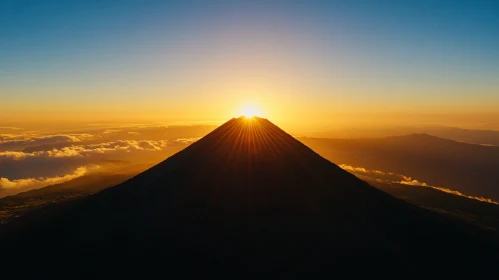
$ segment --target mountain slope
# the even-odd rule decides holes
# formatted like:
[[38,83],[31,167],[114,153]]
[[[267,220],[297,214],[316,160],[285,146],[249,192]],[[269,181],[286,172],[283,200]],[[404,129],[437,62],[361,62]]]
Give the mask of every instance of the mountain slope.
[[0,227],[4,224],[21,216],[31,211],[35,211],[41,207],[52,204],[80,198],[84,197],[120,183],[132,177],[137,173],[130,174],[126,173],[122,174],[108,173],[101,172],[76,178],[67,182],[48,186],[38,189],[34,189],[11,196],[0,198]]
[[[231,120],[187,148],[152,168],[121,184],[76,202],[56,206],[20,219],[4,235],[3,252],[22,255],[24,261],[37,268],[37,272],[52,272],[50,264],[57,263],[59,271],[73,271],[93,273],[110,273],[114,276],[135,272],[141,275],[165,270],[171,275],[205,276],[208,272],[220,276],[277,275],[295,276],[305,273],[333,273],[340,270],[354,273],[357,266],[376,271],[385,271],[384,265],[389,263],[391,272],[421,273],[423,263],[428,270],[452,272],[445,264],[479,265],[483,272],[495,258],[493,248],[483,248],[485,240],[470,237],[475,232],[385,194],[326,160],[267,120],[258,118],[248,119],[240,118]],[[53,258],[46,262],[25,252],[50,252]]]

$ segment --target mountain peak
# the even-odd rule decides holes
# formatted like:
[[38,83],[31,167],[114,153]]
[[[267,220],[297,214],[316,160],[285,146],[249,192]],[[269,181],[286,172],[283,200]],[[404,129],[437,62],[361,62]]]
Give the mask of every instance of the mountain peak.
[[[2,238],[10,248],[0,248],[15,261],[28,251],[39,252],[51,251],[55,256],[65,256],[57,263],[64,262],[66,271],[89,269],[75,266],[99,258],[107,266],[100,269],[114,273],[125,267],[133,267],[140,271],[149,269],[152,262],[161,260],[161,270],[166,264],[168,272],[183,276],[187,271],[202,277],[207,270],[219,274],[250,272],[291,272],[293,276],[299,271],[336,271],[343,268],[337,260],[358,266],[357,259],[349,259],[345,256],[384,256],[379,263],[377,258],[365,260],[361,266],[379,269],[391,262],[391,269],[406,271],[421,265],[439,267],[443,259],[453,264],[467,247],[466,238],[454,231],[453,227],[423,210],[400,201],[376,189],[322,157],[266,119],[241,117],[232,119],[180,152],[126,182],[64,207],[43,212],[12,230],[9,236]],[[37,259],[37,265],[45,268],[44,262]],[[460,246],[455,246],[454,240],[459,240]]]

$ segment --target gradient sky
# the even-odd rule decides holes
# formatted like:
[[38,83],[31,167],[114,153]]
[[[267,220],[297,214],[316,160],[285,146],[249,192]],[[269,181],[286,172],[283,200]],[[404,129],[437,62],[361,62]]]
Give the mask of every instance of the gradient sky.
[[332,126],[426,123],[471,127],[499,127],[499,1],[201,1],[4,1],[0,3],[0,118],[4,123],[25,122],[102,121],[155,121],[174,122],[223,121],[240,113],[240,108],[249,103],[259,107],[263,115],[286,127],[323,129]]

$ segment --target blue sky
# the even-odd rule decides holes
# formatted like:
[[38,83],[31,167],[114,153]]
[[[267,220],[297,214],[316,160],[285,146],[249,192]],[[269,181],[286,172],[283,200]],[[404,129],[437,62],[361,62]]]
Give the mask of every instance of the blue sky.
[[[348,109],[373,99],[380,108],[409,108],[411,103],[420,108],[437,108],[451,105],[457,108],[474,110],[499,104],[499,2],[495,1],[76,1],[1,1],[0,6],[0,103],[9,104],[9,111],[38,108],[91,106],[97,100],[108,102],[114,100],[117,107],[126,108],[139,93],[144,101],[137,106],[146,109],[150,103],[164,102],[169,104],[166,109],[178,114],[175,108],[186,106],[185,111],[202,109],[206,100],[237,103],[237,99],[247,99],[248,91],[263,91],[267,97],[258,98],[269,107],[276,106],[270,95],[289,98],[297,104],[312,99],[307,105],[325,111],[342,101]],[[208,110],[197,118],[216,118],[215,113]]]

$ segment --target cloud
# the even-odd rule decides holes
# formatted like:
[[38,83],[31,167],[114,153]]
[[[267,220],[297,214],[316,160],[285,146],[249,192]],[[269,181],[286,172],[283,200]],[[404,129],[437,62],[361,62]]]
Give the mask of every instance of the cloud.
[[355,167],[348,165],[342,164],[340,165],[339,165],[342,169],[353,172],[357,172],[369,174],[388,175],[396,175],[395,173],[379,171],[380,170],[369,170],[362,167]]
[[62,183],[82,176],[100,168],[98,165],[89,165],[76,168],[73,172],[62,176],[49,177],[27,178],[12,180],[2,177],[0,179],[0,190],[5,191],[11,195],[21,191],[25,191],[31,189],[35,189],[50,185]]
[[108,129],[103,132],[105,134],[117,133],[122,131],[119,129]]
[[0,151],[18,151],[29,147],[33,147],[47,145],[52,145],[66,143],[70,143],[79,142],[93,138],[93,135],[89,134],[61,134],[41,136],[34,134],[19,134],[15,135],[11,134],[0,134],[0,140],[3,140],[0,144]]
[[340,166],[342,169],[354,172],[368,173],[368,172],[365,168],[359,167],[354,167],[349,165],[341,164]]
[[80,146],[70,146],[74,149],[79,150],[80,154],[91,153],[95,152],[99,153],[103,153],[108,151],[119,150],[124,150],[128,151],[133,150],[154,150],[159,151],[168,146],[168,141],[164,140],[117,140],[119,141],[105,142],[107,143],[92,144]]
[[453,190],[445,188],[434,186],[428,186],[430,187],[437,190],[451,194],[452,194],[468,198],[478,200],[480,201],[489,203],[499,205],[499,202],[497,202],[489,198],[488,198],[473,196],[466,195],[458,191]]
[[57,149],[56,148],[46,151],[27,152],[17,151],[8,151],[0,152],[0,160],[3,158],[9,158],[19,160],[29,157],[81,157],[90,156],[93,154],[100,154],[117,151],[122,151],[129,152],[134,150],[149,151],[159,151],[168,146],[168,141],[164,140],[155,141],[145,140],[119,140],[117,141],[96,144],[78,145],[74,145]]
[[149,166],[160,161],[199,139],[199,138],[212,130],[213,126],[200,125],[192,126],[138,125],[129,125],[125,126],[99,127],[84,127],[70,132],[46,133],[40,131],[8,130],[1,131],[0,138],[0,177],[4,186],[22,185],[35,186],[42,184],[43,178],[62,178],[74,172],[77,168],[94,164],[101,166],[101,170],[106,170],[113,167],[108,166],[108,161],[119,161],[131,166]]
[[[493,201],[492,199],[488,198],[473,196],[464,194],[458,191],[450,189],[437,186],[433,186],[426,183],[412,178],[412,177],[394,173],[390,172],[385,172],[377,170],[369,170],[365,168],[361,167],[355,167],[348,165],[342,164],[338,165],[343,169],[355,174],[357,174],[363,177],[384,183],[394,183],[412,186],[419,187],[426,187],[431,188],[447,193],[467,198],[489,203],[499,205],[499,202]],[[392,179],[395,177],[397,179]]]
[[2,126],[1,125],[0,130],[20,130],[23,128],[15,127],[6,126]]
[[28,138],[28,134],[19,134],[7,133],[3,133],[1,134],[0,135],[0,143],[16,140],[24,140]]
[[185,144],[188,145],[193,143],[200,139],[200,137],[196,137],[192,138],[179,138],[173,141],[173,142],[181,144]]
[[386,181],[400,180],[400,175],[392,172],[385,172],[378,170],[371,170],[361,167],[355,167],[348,165],[344,164],[340,164],[342,165],[338,165],[343,169],[346,170],[359,176],[365,177],[369,179],[377,179],[381,180]]
[[494,147],[497,145],[489,144],[477,144],[479,145],[489,147]]
[[407,185],[415,186],[426,187],[432,188],[443,192],[476,200],[493,204],[499,205],[499,202],[493,201],[492,199],[488,198],[467,195],[455,190],[450,189],[441,187],[428,185],[427,183],[421,182],[417,180],[415,180],[410,177],[401,175],[402,179],[401,181],[395,182],[396,183]]
[[36,154],[32,153],[29,153],[13,151],[7,151],[3,152],[0,152],[0,159],[5,158],[11,158],[17,160],[19,160],[25,158],[29,156],[33,156]]
[[402,184],[414,186],[420,186],[429,187],[429,185],[423,182],[419,182],[418,180],[414,180],[410,177],[408,176],[400,175],[402,178],[402,180],[397,182],[397,183]]
[[114,160],[127,161],[134,164],[150,164],[161,161],[172,153],[177,149],[168,150],[169,142],[165,140],[120,140],[108,142],[74,145],[47,150],[31,151],[8,151],[0,152],[0,177],[4,177],[12,180],[16,179],[61,176],[68,173],[79,166],[94,164],[100,165],[109,160]]

